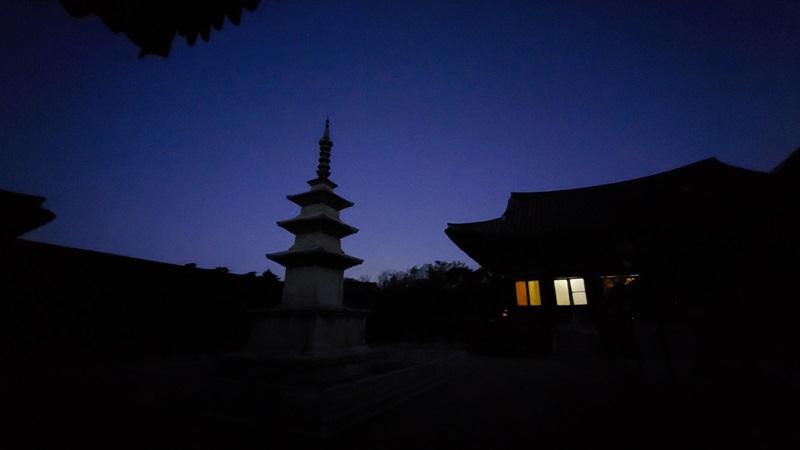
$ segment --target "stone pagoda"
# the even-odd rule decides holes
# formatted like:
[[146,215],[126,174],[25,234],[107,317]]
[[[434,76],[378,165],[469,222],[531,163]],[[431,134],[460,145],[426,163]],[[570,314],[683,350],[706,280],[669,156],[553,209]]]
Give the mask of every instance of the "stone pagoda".
[[310,190],[286,197],[302,208],[298,216],[276,223],[296,236],[293,245],[286,251],[267,254],[268,258],[286,267],[281,305],[275,308],[256,311],[256,322],[251,334],[250,349],[285,355],[307,356],[344,354],[363,349],[366,312],[347,308],[343,304],[343,282],[345,270],[363,262],[361,259],[345,254],[341,247],[341,239],[359,231],[340,220],[340,211],[355,205],[333,192],[337,185],[330,178],[330,160],[333,143],[330,137],[330,121],[326,120],[323,136],[319,142],[320,154],[315,178],[309,181]]

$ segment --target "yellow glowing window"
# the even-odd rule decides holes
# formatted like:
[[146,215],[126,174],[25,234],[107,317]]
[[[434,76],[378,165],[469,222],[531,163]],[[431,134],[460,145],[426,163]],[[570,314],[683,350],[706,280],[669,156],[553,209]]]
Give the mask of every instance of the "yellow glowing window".
[[556,302],[559,306],[582,305],[587,305],[588,303],[584,280],[581,278],[571,278],[567,279],[558,279],[554,280],[554,285],[556,296]]
[[529,281],[519,281],[515,282],[516,302],[518,306],[541,306],[540,284],[538,280],[533,280]]
[[537,279],[532,281],[528,281],[528,287],[529,301],[531,306],[541,306],[541,301],[539,281]]

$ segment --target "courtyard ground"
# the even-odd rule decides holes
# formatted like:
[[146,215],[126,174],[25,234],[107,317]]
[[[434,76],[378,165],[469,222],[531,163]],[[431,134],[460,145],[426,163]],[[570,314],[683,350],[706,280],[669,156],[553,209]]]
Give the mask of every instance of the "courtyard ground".
[[389,410],[375,415],[326,439],[286,435],[269,426],[216,421],[194,415],[191,411],[160,410],[115,401],[126,384],[88,369],[77,371],[27,374],[21,389],[10,393],[5,423],[8,444],[2,448],[53,448],[52,445],[113,448],[345,448],[353,450],[458,448],[463,449],[537,448],[662,448],[748,445],[760,448],[792,448],[800,442],[800,428],[796,424],[798,392],[797,379],[779,374],[768,378],[724,371],[708,372],[701,378],[656,379],[632,361],[595,358],[583,356],[545,358],[475,355],[468,354],[465,361],[468,371]]

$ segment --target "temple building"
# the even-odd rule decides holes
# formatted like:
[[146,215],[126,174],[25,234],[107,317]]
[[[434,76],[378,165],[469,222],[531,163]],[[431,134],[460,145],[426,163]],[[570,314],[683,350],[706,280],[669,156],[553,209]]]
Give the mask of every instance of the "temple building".
[[490,272],[503,276],[506,289],[498,293],[510,314],[534,316],[547,326],[559,323],[582,321],[603,325],[611,315],[624,315],[630,320],[648,319],[661,323],[667,317],[702,317],[719,322],[735,317],[720,326],[736,326],[737,320],[764,314],[765,308],[753,313],[755,299],[776,311],[798,296],[778,280],[798,269],[798,248],[796,210],[798,151],[771,172],[760,172],[732,166],[711,158],[655,175],[611,184],[559,191],[512,193],[502,217],[480,222],[449,224],[444,233],[463,251]]

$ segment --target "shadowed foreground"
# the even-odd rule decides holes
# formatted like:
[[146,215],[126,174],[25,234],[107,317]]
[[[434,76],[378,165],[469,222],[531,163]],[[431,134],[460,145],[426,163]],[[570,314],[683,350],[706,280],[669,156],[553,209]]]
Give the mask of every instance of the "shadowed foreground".
[[751,444],[760,448],[787,447],[800,440],[791,418],[798,396],[796,377],[766,368],[740,368],[735,374],[709,370],[703,377],[692,375],[691,381],[648,383],[634,364],[589,358],[555,358],[545,359],[477,356],[468,356],[469,372],[326,440],[283,435],[267,422],[262,426],[199,416],[189,409],[161,408],[151,405],[168,404],[170,399],[157,399],[148,406],[120,401],[131,393],[123,392],[131,383],[99,369],[76,371],[40,373],[40,379],[27,378],[23,385],[29,391],[17,390],[12,397],[17,413],[12,427],[31,447],[54,442],[75,444],[137,448],[166,445],[194,448],[206,448],[227,445],[244,448],[290,448],[320,445],[332,448],[371,449],[447,448],[528,448],[544,445],[555,448],[585,448],[591,446],[673,448],[677,446]]
[[732,384],[721,378],[718,382],[675,386],[667,382],[657,386],[643,381],[635,364],[612,364],[604,360],[567,359],[493,358],[472,356],[471,361],[472,372],[446,385],[434,393],[417,398],[371,421],[360,429],[340,438],[339,443],[358,448],[398,449],[411,448],[531,448],[545,444],[550,448],[588,448],[602,446],[609,448],[671,448],[701,445],[754,444],[761,448],[784,447],[791,442],[797,442],[800,435],[793,424],[791,411],[797,400],[797,384],[776,378],[772,384],[753,379],[751,384]]

